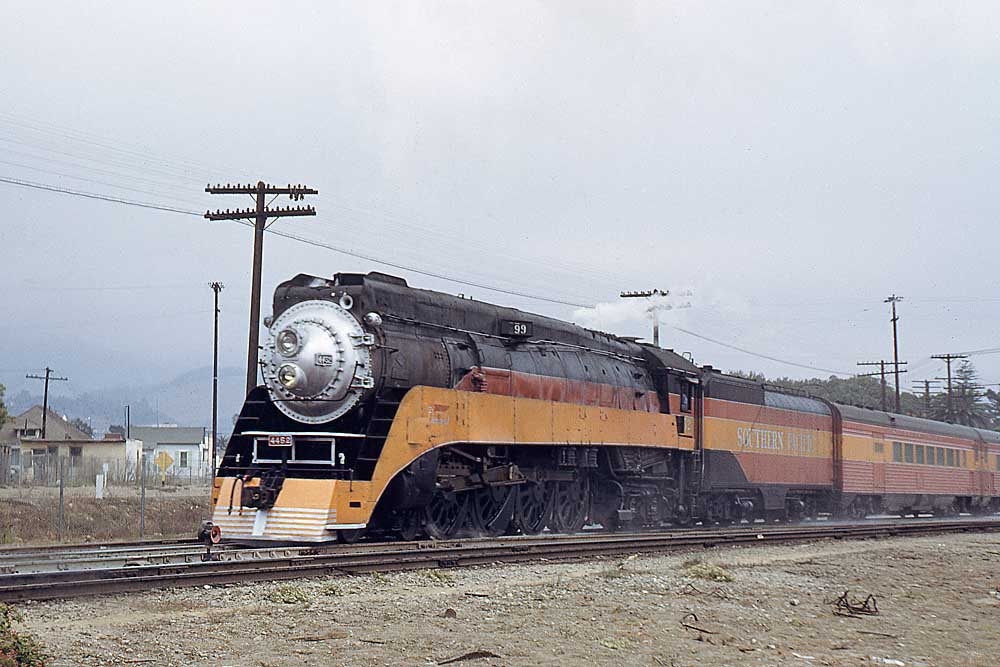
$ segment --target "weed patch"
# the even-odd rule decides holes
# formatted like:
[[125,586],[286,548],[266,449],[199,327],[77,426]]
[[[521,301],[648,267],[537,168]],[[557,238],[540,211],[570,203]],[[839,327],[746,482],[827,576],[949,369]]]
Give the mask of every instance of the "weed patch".
[[49,663],[49,659],[41,645],[29,634],[21,633],[14,629],[13,624],[22,621],[20,614],[14,609],[8,606],[0,604],[0,667],[46,667]]

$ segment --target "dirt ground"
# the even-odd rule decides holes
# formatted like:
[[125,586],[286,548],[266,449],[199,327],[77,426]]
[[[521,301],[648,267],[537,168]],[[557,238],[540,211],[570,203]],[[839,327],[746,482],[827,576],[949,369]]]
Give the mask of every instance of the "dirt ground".
[[[67,487],[64,499],[64,542],[73,542],[124,539],[137,539],[139,531],[140,501],[135,489],[128,487],[107,487],[104,499],[97,500],[93,488]],[[0,489],[0,544],[46,543],[58,541],[58,489],[44,488]],[[148,488],[146,496],[145,538],[195,536],[202,521],[210,516],[209,489],[193,487]]]
[[[730,548],[664,556],[639,556],[587,563],[515,565],[178,590],[76,601],[24,604],[25,626],[47,645],[58,666],[134,665],[291,667],[301,665],[569,665],[649,665],[653,666],[786,665],[988,667],[1000,662],[1000,534],[969,535],[819,543],[784,547]],[[876,596],[878,615],[836,616],[831,602],[846,590],[854,597]]]

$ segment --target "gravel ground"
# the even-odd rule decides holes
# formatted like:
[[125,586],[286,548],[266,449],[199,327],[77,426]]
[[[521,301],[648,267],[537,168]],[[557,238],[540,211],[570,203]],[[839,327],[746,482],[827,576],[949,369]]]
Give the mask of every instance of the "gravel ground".
[[[728,548],[665,556],[641,556],[585,563],[515,565],[178,590],[72,601],[24,604],[25,627],[47,645],[57,666],[135,665],[288,667],[302,665],[594,665],[786,665],[995,666],[1000,658],[1000,534],[968,535],[820,543],[783,547]],[[836,616],[832,601],[847,590],[852,598],[877,597],[878,615]]]

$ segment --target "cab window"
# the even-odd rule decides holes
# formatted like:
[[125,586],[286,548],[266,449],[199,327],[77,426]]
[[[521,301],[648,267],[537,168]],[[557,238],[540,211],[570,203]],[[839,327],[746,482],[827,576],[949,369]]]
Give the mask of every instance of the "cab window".
[[680,399],[680,410],[683,412],[691,412],[691,398],[693,387],[690,383],[684,382],[681,388]]

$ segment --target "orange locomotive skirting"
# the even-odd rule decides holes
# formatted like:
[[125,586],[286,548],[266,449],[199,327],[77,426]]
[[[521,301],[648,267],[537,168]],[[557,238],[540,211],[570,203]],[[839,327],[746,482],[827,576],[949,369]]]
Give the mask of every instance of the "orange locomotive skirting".
[[[398,408],[371,481],[287,479],[274,507],[280,509],[304,508],[328,510],[338,524],[355,525],[368,523],[376,504],[391,480],[415,459],[434,448],[451,444],[510,444],[528,446],[568,445],[573,446],[621,445],[693,449],[693,438],[678,435],[675,415],[466,391],[417,386],[407,392]],[[229,477],[221,483],[217,508],[227,506],[233,480]]]

